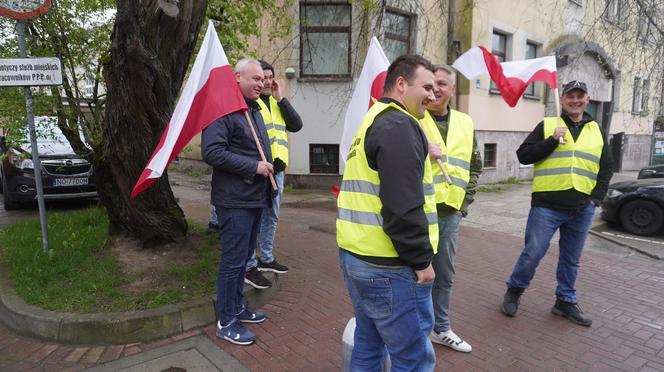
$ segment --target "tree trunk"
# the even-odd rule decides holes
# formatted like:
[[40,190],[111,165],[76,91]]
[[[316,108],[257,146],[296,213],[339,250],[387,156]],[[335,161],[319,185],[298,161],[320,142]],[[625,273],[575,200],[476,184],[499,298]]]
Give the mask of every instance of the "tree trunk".
[[207,7],[207,1],[197,0],[118,0],[117,11],[109,60],[104,63],[104,72],[107,89],[107,98],[103,134],[102,156],[95,156],[95,178],[100,199],[108,212],[110,223],[110,233],[114,235],[122,234],[141,241],[145,246],[181,240],[187,234],[187,224],[182,210],[177,204],[165,174],[153,185],[131,201],[130,192],[153,152],[169,120],[192,54]]

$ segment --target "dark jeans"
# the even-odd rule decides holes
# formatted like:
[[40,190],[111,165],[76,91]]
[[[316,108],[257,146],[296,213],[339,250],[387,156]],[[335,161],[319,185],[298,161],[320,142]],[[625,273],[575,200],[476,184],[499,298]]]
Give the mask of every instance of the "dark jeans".
[[340,264],[346,285],[355,311],[356,323],[353,352],[351,358],[351,371],[380,371],[384,363],[385,349],[389,352],[393,372],[412,371],[432,371],[435,366],[435,353],[429,337],[434,321],[431,291],[432,283],[422,284],[416,283],[416,275],[410,267],[404,266],[395,267],[374,265],[361,260],[341,248],[339,252]]
[[581,210],[564,211],[538,207],[531,208],[527,223],[525,237],[525,246],[507,282],[507,287],[518,288],[527,288],[535,274],[538,264],[549,248],[551,239],[556,230],[560,230],[559,248],[560,248],[557,270],[557,280],[556,297],[563,301],[577,303],[575,284],[579,267],[579,262],[595,209],[594,205],[590,204]]
[[217,281],[217,309],[220,323],[225,326],[236,320],[236,316],[242,311],[244,305],[243,292],[245,267],[255,249],[262,208],[225,208],[216,206],[220,229],[221,256]]

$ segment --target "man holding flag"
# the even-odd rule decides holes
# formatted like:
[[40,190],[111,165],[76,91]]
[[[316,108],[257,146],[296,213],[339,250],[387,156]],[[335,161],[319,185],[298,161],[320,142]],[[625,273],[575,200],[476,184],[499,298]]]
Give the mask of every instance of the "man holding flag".
[[[435,65],[435,100],[428,104],[425,118],[421,121],[429,142],[429,152],[435,187],[438,218],[439,238],[438,253],[434,256],[432,264],[436,275],[432,291],[435,320],[434,328],[430,336],[432,341],[462,352],[471,352],[472,346],[454,333],[450,325],[449,314],[452,286],[455,272],[454,264],[461,218],[467,215],[469,205],[473,202],[478,179],[482,171],[482,162],[474,134],[474,125],[471,116],[449,108],[449,101],[455,90],[456,75],[453,69],[446,65]],[[448,184],[437,161],[441,161],[452,183]]]
[[[248,107],[248,115],[241,111],[228,114],[217,119],[202,132],[202,159],[213,168],[211,200],[218,214],[221,248],[221,256],[217,282],[217,306],[219,318],[217,336],[234,344],[247,345],[255,342],[255,335],[244,327],[241,323],[260,323],[266,319],[265,314],[247,308],[243,299],[243,288],[246,265],[255,249],[262,210],[270,206],[272,199],[272,190],[268,177],[273,174],[273,168],[268,135],[256,102],[263,88],[263,71],[259,62],[253,59],[243,59],[237,63],[235,70],[236,81]],[[260,146],[255,142],[251,126],[259,141]],[[265,159],[262,160],[260,147],[264,150]]]
[[531,206],[525,233],[525,246],[508,280],[502,310],[505,315],[512,317],[516,314],[520,297],[534,276],[538,264],[549,248],[551,238],[556,231],[560,231],[559,247],[560,251],[557,270],[556,302],[552,309],[552,313],[566,318],[577,324],[589,327],[593,321],[578,308],[575,286],[581,255],[595,209],[605,196],[612,173],[612,161],[605,135],[597,122],[584,111],[589,102],[588,90],[585,83],[575,80],[564,85],[561,98],[563,127],[559,125],[559,118],[549,117],[540,122],[524,141],[516,152],[521,164],[535,164]]

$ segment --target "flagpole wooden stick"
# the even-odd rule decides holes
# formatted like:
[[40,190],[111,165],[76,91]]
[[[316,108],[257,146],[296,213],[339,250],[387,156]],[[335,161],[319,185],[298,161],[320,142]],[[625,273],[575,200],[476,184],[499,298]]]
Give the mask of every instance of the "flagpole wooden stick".
[[[255,130],[251,122],[251,120],[248,114],[248,111],[245,110],[244,113],[248,126],[249,125],[252,135],[257,147],[262,161],[268,162],[265,156],[265,155]],[[274,178],[272,174],[269,174],[269,178],[273,189],[273,191],[278,191],[278,189]]]
[[[554,90],[556,108],[557,124],[558,127],[563,127],[563,125],[561,119],[561,112],[560,97],[559,92],[557,86]],[[564,136],[560,136],[562,137],[559,137],[559,144],[566,144],[566,141]]]
[[452,184],[452,181],[445,168],[444,167],[442,160],[440,158],[436,160],[448,184]]

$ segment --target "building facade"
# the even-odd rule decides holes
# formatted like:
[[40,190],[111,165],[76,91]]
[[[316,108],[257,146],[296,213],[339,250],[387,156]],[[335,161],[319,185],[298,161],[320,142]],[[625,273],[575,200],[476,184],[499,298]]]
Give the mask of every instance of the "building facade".
[[[266,36],[250,41],[256,56],[272,63],[288,97],[303,119],[305,128],[290,136],[290,160],[287,183],[325,186],[335,183],[343,172],[339,149],[346,108],[363,63],[370,38],[377,35],[390,61],[402,53],[419,53],[436,63],[451,63],[459,55],[474,45],[483,45],[503,61],[518,60],[556,54],[559,84],[572,79],[584,80],[589,86],[591,101],[588,109],[610,136],[619,167],[623,170],[639,169],[651,162],[653,125],[661,107],[662,77],[662,3],[642,0],[447,0],[323,1],[285,1],[294,21],[289,37],[271,40]],[[540,83],[531,85],[515,108],[508,107],[493,87],[488,76],[472,81],[459,77],[452,105],[474,118],[478,144],[483,156],[485,170],[480,179],[485,183],[500,182],[512,177],[523,179],[532,178],[532,167],[519,164],[515,152],[522,141],[543,117],[555,113],[554,92]],[[196,157],[198,152],[194,141],[188,156]],[[261,22],[263,28],[270,24],[270,16],[266,15]]]

